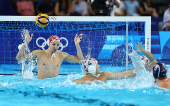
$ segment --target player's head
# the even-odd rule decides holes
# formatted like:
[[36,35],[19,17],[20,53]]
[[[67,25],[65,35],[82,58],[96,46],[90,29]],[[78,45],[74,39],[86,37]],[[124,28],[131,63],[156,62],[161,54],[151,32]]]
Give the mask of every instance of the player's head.
[[158,79],[166,78],[166,75],[167,71],[164,64],[162,63],[158,63],[154,65],[153,68],[153,75],[155,79],[159,78]]
[[99,67],[97,60],[93,58],[89,58],[85,60],[84,64],[84,68],[86,72],[86,73],[99,74],[100,65]]
[[149,59],[145,56],[143,56],[141,55],[140,57],[144,65],[148,65],[149,63]]
[[57,51],[60,45],[60,38],[58,36],[54,35],[52,35],[49,39],[49,47],[50,51],[54,53],[55,52]]

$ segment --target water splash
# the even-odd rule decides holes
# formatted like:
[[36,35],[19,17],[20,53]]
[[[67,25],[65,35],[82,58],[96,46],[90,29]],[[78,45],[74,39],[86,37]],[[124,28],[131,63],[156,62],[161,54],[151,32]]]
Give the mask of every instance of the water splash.
[[133,52],[129,53],[129,56],[131,59],[135,69],[134,70],[135,73],[137,74],[135,78],[134,79],[133,83],[135,83],[132,85],[136,85],[134,86],[139,85],[137,86],[141,88],[145,87],[149,87],[153,85],[154,79],[152,75],[152,73],[150,73],[146,70],[144,65],[140,57],[140,55],[133,50],[131,51]]
[[88,50],[88,54],[85,56],[83,57],[85,57],[83,61],[82,59],[79,64],[80,64],[81,68],[82,75],[85,75],[86,73],[84,69],[84,64],[85,60],[93,56],[91,56],[92,49],[94,46],[94,42],[91,42],[90,37],[90,36],[84,34],[83,37],[83,41],[89,41],[84,43],[87,43],[85,44],[88,48],[87,52]]
[[146,70],[144,64],[143,65],[141,58],[139,57],[141,56],[137,54],[139,53],[136,53],[133,49],[131,53],[129,53],[129,57],[131,58],[133,65],[135,69],[135,72],[138,74],[142,74],[146,72]]
[[3,82],[5,83],[0,82],[0,87],[4,87],[9,86],[8,82]]
[[53,57],[56,57],[56,54],[54,52],[51,57],[51,61]]
[[[152,73],[147,72],[144,65],[142,61],[141,60],[140,55],[139,55],[133,50],[129,55],[132,61],[135,68],[134,72],[137,74],[135,78],[131,79],[133,78],[124,79],[120,80],[111,80],[106,82],[108,83],[99,83],[95,81],[90,82],[89,84],[85,85],[78,84],[76,87],[77,88],[85,89],[89,89],[89,90],[98,88],[99,89],[131,89],[129,90],[138,89],[151,87],[155,86],[153,84],[154,79],[153,78]],[[76,76],[70,76],[66,81],[64,84],[72,83],[73,85],[73,82],[71,82],[71,79],[77,79]]]
[[[24,50],[25,54],[29,54],[24,56],[26,56],[26,58],[25,58],[20,61],[17,61],[19,62],[17,63],[22,65],[22,77],[25,79],[34,79],[34,75],[32,71],[35,67],[36,65],[36,60],[33,60],[33,55],[34,54],[30,53],[30,50],[28,46],[26,44],[25,48],[25,52]],[[25,30],[22,30],[21,36],[23,41],[23,43],[21,45],[20,44],[18,48],[20,49],[24,43],[25,45],[26,43]]]

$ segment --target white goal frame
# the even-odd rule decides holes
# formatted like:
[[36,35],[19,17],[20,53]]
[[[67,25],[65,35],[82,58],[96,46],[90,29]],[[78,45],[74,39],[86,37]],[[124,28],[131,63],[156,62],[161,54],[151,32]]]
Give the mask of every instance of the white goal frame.
[[[50,21],[66,21],[64,22],[70,21],[68,22],[72,21],[72,22],[76,21],[76,22],[80,21],[89,22],[93,21],[93,22],[97,21],[112,22],[145,22],[145,50],[151,52],[151,17],[149,16],[140,16],[142,17],[138,16],[137,17],[135,16],[124,16],[120,17],[118,16],[114,17],[108,16],[50,16]],[[0,21],[35,21],[36,17],[37,16],[0,16]],[[128,24],[126,24],[126,51],[128,51]],[[129,52],[126,52],[126,71],[128,68],[128,55],[127,53]]]

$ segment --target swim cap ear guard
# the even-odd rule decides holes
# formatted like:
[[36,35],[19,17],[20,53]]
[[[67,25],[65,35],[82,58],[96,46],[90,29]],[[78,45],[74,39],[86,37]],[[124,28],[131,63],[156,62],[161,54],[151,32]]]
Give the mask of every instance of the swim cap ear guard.
[[97,74],[96,73],[96,68],[97,60],[93,58],[89,58],[85,60],[84,64],[84,68],[87,73]]
[[90,73],[96,74],[96,65],[92,65],[94,66],[89,66],[88,71]]

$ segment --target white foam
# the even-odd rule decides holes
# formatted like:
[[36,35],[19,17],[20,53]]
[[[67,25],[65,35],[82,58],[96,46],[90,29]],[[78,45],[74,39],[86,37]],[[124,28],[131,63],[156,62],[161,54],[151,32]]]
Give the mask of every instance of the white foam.
[[5,83],[0,82],[0,87],[4,87],[9,86],[8,82],[3,82]]
[[85,84],[77,84],[73,82],[72,83],[73,79],[78,79],[76,78],[82,76],[80,75],[69,75],[67,79],[64,83],[62,83],[63,86],[67,84],[76,85],[77,88],[84,89],[89,89],[89,90],[98,88],[99,89],[136,89],[152,87],[154,83],[153,84],[154,80],[152,74],[147,71],[146,70],[144,65],[142,61],[141,60],[140,55],[138,55],[135,51],[131,51],[133,52],[129,55],[132,61],[135,68],[135,72],[137,75],[136,77],[132,79],[132,78],[125,79],[119,80],[111,80],[106,82],[108,83],[104,83],[100,81],[96,81],[88,82]]
[[[19,62],[17,63],[22,65],[22,78],[27,79],[34,79],[34,75],[32,71],[35,67],[36,63],[36,60],[33,60],[32,56],[33,58],[33,56],[29,49],[29,48],[26,44],[25,53],[28,53],[30,55],[26,55],[26,58],[21,60],[22,61],[17,61]],[[21,36],[24,43],[26,42],[25,31],[26,30],[23,30]],[[18,45],[20,46],[19,49],[20,49],[22,45]],[[26,61],[27,58],[28,58],[30,59]]]

